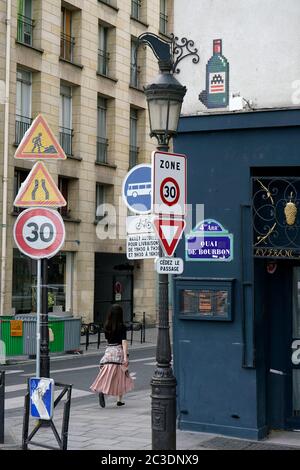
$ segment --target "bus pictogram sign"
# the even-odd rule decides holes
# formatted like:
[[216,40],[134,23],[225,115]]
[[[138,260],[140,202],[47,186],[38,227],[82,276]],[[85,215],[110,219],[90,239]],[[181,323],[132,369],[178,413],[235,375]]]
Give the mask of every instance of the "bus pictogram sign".
[[127,174],[123,182],[122,190],[122,194],[123,200],[126,205],[133,213],[140,214],[148,214],[151,210],[152,185],[151,176],[151,165],[147,164],[140,164],[133,167]]
[[16,245],[22,253],[34,259],[51,258],[61,249],[65,239],[65,230],[64,223],[60,215],[57,211],[46,208],[30,208],[22,212],[18,217],[15,223],[13,232]]

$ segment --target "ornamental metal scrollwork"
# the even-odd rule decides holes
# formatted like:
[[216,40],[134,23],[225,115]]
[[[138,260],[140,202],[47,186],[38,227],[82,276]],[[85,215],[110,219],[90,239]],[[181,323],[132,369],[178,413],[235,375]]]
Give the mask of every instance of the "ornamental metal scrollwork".
[[[194,41],[186,38],[181,38],[179,44],[179,38],[171,34],[170,36],[172,40],[172,45],[173,67],[173,73],[180,74],[180,69],[176,68],[180,61],[189,56],[194,56],[192,62],[195,64],[199,63],[200,59],[198,53],[198,49],[194,47]],[[184,53],[184,49],[186,49],[185,55]]]
[[280,177],[273,178],[261,177],[252,179],[253,186],[252,209],[252,214],[254,237],[253,244],[255,248],[266,248],[270,253],[276,250],[300,250],[300,211],[298,210],[300,203],[300,178]]

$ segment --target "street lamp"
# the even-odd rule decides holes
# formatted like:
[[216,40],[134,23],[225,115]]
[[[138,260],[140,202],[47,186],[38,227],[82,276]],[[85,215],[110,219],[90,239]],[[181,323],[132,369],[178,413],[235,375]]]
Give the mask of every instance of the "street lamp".
[[[138,37],[138,44],[145,43],[151,48],[158,60],[159,68],[159,73],[154,82],[144,88],[148,106],[150,125],[150,137],[156,137],[158,143],[157,150],[168,152],[170,138],[176,134],[183,100],[186,92],[186,87],[180,84],[178,80],[174,77],[174,73],[180,60],[188,55],[194,55],[193,63],[199,62],[199,57],[196,48],[193,52],[190,48],[194,43],[184,38],[181,45],[175,42],[179,39],[173,36],[170,42],[165,41],[151,33],[144,33]],[[151,382],[152,391],[151,395],[152,401],[151,415],[152,419],[152,450],[176,450],[176,380],[171,365],[171,351],[169,327],[168,274],[159,274],[159,296],[158,329],[156,352],[156,367]],[[184,46],[189,50],[187,54],[183,55]],[[161,247],[159,256],[163,256]]]
[[168,143],[170,138],[177,133],[177,130],[183,99],[186,92],[186,87],[182,86],[169,71],[161,71],[153,83],[145,87],[144,91],[147,99],[151,132],[150,137],[155,136],[157,139],[159,147],[164,146],[168,151]]

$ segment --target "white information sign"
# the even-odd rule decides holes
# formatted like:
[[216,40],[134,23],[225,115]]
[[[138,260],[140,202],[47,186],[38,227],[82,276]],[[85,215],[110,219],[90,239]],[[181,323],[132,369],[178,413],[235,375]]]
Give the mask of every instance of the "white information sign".
[[184,217],[185,213],[186,197],[186,156],[181,154],[173,154],[156,151],[152,153],[152,169],[153,173],[152,177],[153,187],[152,209],[154,214],[163,215],[172,215]]
[[141,233],[143,234],[132,234],[127,236],[127,248],[126,246],[127,257],[129,260],[134,259],[155,258],[159,256],[159,242],[156,236],[157,235]]
[[179,258],[161,257],[163,258],[159,258],[155,261],[157,273],[162,274],[182,274],[184,269],[184,264],[183,259]]

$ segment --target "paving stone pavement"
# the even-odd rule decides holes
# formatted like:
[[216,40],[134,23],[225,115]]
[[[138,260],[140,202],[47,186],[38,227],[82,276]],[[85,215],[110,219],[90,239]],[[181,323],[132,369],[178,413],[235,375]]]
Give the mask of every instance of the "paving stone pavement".
[[[111,397],[106,398],[106,405],[105,409],[99,408],[98,396],[91,396],[86,400],[73,402],[71,408],[68,443],[68,450],[151,450],[151,407],[150,390],[134,391],[126,395],[126,405],[120,408],[116,407],[115,399]],[[177,450],[184,450],[289,450],[300,450],[300,433],[284,433],[276,432],[268,439],[259,442],[242,439],[235,439],[218,435],[177,430]],[[0,444],[0,450],[21,450],[23,410],[11,414],[7,415],[5,424],[6,428],[5,444]],[[144,348],[156,344],[156,328],[146,330],[146,343],[140,344],[139,332],[135,332],[132,349]],[[57,443],[50,429],[41,429],[34,438],[35,441],[57,447]],[[54,421],[59,432],[61,428],[62,408],[57,407]],[[97,352],[97,345],[90,345],[88,353],[93,354]],[[41,450],[40,447],[28,446],[33,450]],[[30,421],[30,431],[33,427],[34,421]],[[100,344],[104,351],[105,344]]]
[[[117,408],[115,401],[111,396],[106,401],[106,407],[103,409],[99,407],[98,398],[93,396],[84,404],[77,403],[71,407],[68,446],[68,450],[151,450],[151,406],[150,391],[131,392],[127,395],[125,407]],[[184,450],[296,450],[300,450],[300,435],[298,446],[294,445],[282,444],[265,441],[253,441],[229,438],[206,433],[197,433],[177,430],[177,450]],[[6,423],[7,432],[5,445],[0,445],[0,449],[21,449],[22,422],[23,418],[21,413],[7,418]],[[43,429],[34,437],[35,441],[58,447],[51,430]],[[62,408],[56,412],[54,421],[59,431],[62,417]],[[30,446],[32,450],[41,448]],[[31,421],[31,430],[34,425]]]

